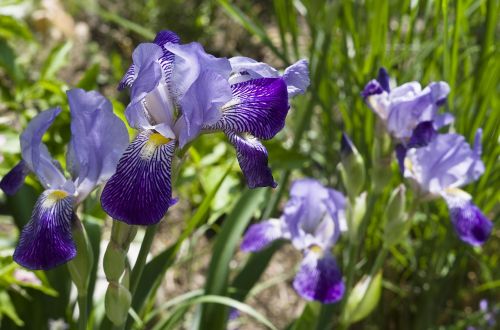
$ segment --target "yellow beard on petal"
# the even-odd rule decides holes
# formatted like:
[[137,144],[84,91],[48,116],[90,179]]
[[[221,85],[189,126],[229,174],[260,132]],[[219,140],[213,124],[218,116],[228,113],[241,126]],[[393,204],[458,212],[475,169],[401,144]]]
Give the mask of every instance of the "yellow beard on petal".
[[59,201],[65,198],[69,195],[66,191],[60,190],[53,190],[48,194],[43,202],[43,207],[48,208],[52,207],[55,204]]
[[150,159],[153,155],[157,148],[170,142],[171,140],[158,133],[154,133],[149,136],[148,140],[143,147],[140,154],[140,157],[144,159]]
[[314,244],[310,246],[309,247],[309,251],[316,254],[317,255],[322,256],[324,251],[323,250],[321,247],[315,244]]

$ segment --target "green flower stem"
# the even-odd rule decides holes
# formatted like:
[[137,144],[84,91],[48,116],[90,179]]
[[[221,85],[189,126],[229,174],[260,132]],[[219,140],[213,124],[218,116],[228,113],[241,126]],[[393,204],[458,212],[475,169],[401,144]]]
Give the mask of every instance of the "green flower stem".
[[145,266],[146,260],[152,245],[152,243],[158,227],[158,223],[147,227],[144,238],[143,238],[140,250],[133,269],[131,275],[130,292],[133,297],[139,283]]
[[87,328],[87,323],[88,315],[87,308],[88,304],[87,299],[88,296],[83,294],[78,293],[78,300],[79,312],[78,329],[81,330],[86,330]]

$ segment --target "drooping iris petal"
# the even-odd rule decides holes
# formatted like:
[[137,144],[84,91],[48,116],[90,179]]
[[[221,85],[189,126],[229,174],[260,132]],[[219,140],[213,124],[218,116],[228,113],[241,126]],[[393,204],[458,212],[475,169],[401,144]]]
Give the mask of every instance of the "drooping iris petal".
[[180,102],[183,114],[179,122],[185,121],[185,129],[175,129],[178,131],[179,145],[181,148],[200,134],[202,127],[215,124],[220,119],[220,108],[230,100],[232,96],[232,91],[227,79],[222,76],[218,73],[214,71],[202,71],[187,91]]
[[484,171],[484,165],[479,156],[470,147],[463,136],[456,134],[438,134],[426,147],[409,149],[406,154],[404,176],[413,179],[420,186],[423,191],[438,194],[449,188],[457,188],[476,180],[481,176]]
[[412,131],[420,122],[427,121],[433,121],[437,113],[438,107],[446,98],[450,90],[449,86],[444,82],[432,83],[422,90],[416,88],[412,90],[403,88],[410,84],[406,84],[398,87],[391,92],[391,104],[387,121],[387,127],[390,133],[397,138],[405,138],[411,136]]
[[283,79],[279,78],[262,78],[248,81],[232,85],[233,93],[233,98],[230,102],[223,106],[221,119],[210,128],[236,132],[237,133],[248,133],[260,139],[269,139],[273,137],[284,127],[285,119],[289,109],[286,85]]
[[305,256],[295,277],[293,284],[294,289],[306,300],[314,301],[318,301],[325,304],[335,303],[343,297],[345,289],[341,273],[334,258],[328,252],[322,257],[314,252],[309,251]]
[[63,187],[67,181],[61,171],[57,164],[50,155],[48,149],[42,142],[42,137],[51,125],[61,110],[60,108],[53,108],[42,112],[32,119],[25,130],[21,135],[20,140],[23,159],[32,172],[34,172],[44,187],[47,188],[57,189]]
[[427,145],[436,137],[437,133],[433,124],[434,123],[430,121],[426,121],[418,124],[414,130],[407,145],[408,148],[415,148],[422,147]]
[[277,219],[272,219],[267,221],[263,221],[259,223],[251,225],[244,235],[243,240],[241,244],[241,250],[247,252],[256,252],[261,250],[267,247],[274,241],[278,239],[283,238],[283,232],[281,228],[281,221]]
[[459,238],[463,241],[471,245],[476,246],[482,245],[490,236],[493,226],[492,222],[481,212],[481,210],[468,199],[462,199],[459,197],[448,194],[444,196],[448,206],[452,223]]
[[78,193],[77,202],[82,201],[96,186],[109,178],[115,171],[118,161],[128,145],[128,132],[123,122],[113,114],[112,105],[106,98],[96,91],[86,92],[81,89],[71,89],[67,93],[71,114],[71,128],[72,136],[68,149],[67,166],[73,177]]
[[262,187],[271,187],[275,188],[277,184],[274,180],[271,170],[268,165],[268,154],[266,148],[257,140],[253,138],[245,138],[229,131],[227,134],[230,141],[236,149],[238,162],[246,180],[247,185],[251,188]]
[[24,160],[22,160],[4,176],[0,182],[0,187],[6,194],[10,195],[14,195],[21,187],[24,183],[26,177],[30,171]]
[[163,56],[163,51],[161,47],[153,43],[142,43],[133,51],[133,58],[135,78],[131,86],[131,101],[127,107],[126,112],[126,116],[130,126],[140,129],[150,125],[148,115],[144,110],[142,103],[146,95],[154,90],[162,81],[162,69],[159,62],[159,58]]
[[72,239],[71,228],[71,224],[73,213],[74,197],[61,190],[45,190],[36,202],[30,222],[23,228],[20,239],[13,256],[14,260],[19,264],[25,267],[33,270],[37,270],[41,269],[46,270],[62,264],[74,258],[76,254],[76,248]]
[[109,179],[101,195],[101,203],[104,210],[113,218],[133,225],[150,225],[159,222],[173,203],[171,195],[171,164],[176,143],[152,131],[143,131],[134,139],[118,162],[116,173]]

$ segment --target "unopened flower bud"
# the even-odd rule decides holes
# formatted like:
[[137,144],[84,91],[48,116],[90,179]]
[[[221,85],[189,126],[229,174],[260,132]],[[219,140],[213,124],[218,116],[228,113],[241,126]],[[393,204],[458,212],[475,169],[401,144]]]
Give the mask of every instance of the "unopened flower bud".
[[104,255],[103,262],[103,266],[106,278],[109,282],[118,282],[125,268],[126,251],[114,243],[110,242],[107,247]]
[[343,182],[350,198],[352,199],[360,194],[363,188],[365,181],[365,168],[363,159],[354,145],[347,135],[343,132],[341,142],[341,163],[339,167]]
[[348,325],[361,320],[368,316],[376,307],[380,299],[382,286],[382,272],[378,272],[374,277],[368,276],[364,276],[355,286],[348,297],[346,305],[346,323]]
[[128,289],[121,285],[113,282],[108,285],[105,297],[105,307],[106,315],[116,326],[120,326],[126,321],[128,314],[129,309],[131,305],[131,295]]
[[367,193],[363,192],[353,200],[348,202],[347,208],[348,230],[350,237],[354,240],[356,240],[360,223],[365,215],[366,211],[366,201]]
[[72,236],[77,250],[77,254],[75,258],[68,262],[68,267],[72,281],[74,282],[80,295],[85,295],[87,291],[88,285],[93,264],[93,252],[85,230],[79,219],[75,216],[73,220]]
[[401,184],[392,193],[384,213],[384,245],[388,248],[400,242],[407,233],[409,224],[405,210],[405,206],[406,200],[405,196],[406,192],[405,186]]
[[111,239],[113,241],[120,246],[125,247],[128,251],[128,247],[133,240],[137,232],[137,226],[132,226],[120,221],[113,220],[113,224],[112,228]]
[[[379,192],[383,191],[391,179],[392,175],[391,163],[393,158],[391,146],[391,141],[390,136],[381,129],[377,129],[372,151],[373,166],[372,173],[372,179],[373,189],[375,192]],[[381,123],[377,121],[377,126],[381,126]]]

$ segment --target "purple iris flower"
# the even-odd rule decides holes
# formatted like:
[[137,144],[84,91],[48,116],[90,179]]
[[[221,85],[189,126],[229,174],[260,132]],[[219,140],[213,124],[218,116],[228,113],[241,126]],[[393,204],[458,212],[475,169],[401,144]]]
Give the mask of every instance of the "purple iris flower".
[[437,134],[426,146],[407,149],[405,157],[401,161],[403,175],[413,181],[420,191],[431,196],[442,196],[447,203],[450,212],[451,220],[460,239],[465,242],[472,245],[481,245],[486,241],[492,230],[492,223],[471,200],[471,196],[459,188],[478,179],[484,173],[484,165],[481,159],[481,140],[482,130],[477,131],[473,148],[470,147],[463,136],[456,134]]
[[284,212],[280,219],[272,219],[253,225],[247,230],[240,248],[248,252],[256,252],[266,247],[272,242],[278,239],[290,240],[295,248],[303,252],[304,256],[294,280],[293,285],[296,291],[305,299],[319,301],[323,303],[333,303],[339,301],[344,293],[344,285],[339,267],[331,253],[332,248],[340,235],[342,223],[345,223],[345,213],[346,201],[344,196],[338,191],[325,187],[318,181],[311,179],[303,179],[294,182],[291,189],[290,198],[285,207]]
[[66,178],[60,165],[50,154],[42,138],[60,112],[61,108],[53,108],[42,112],[34,117],[20,137],[22,160],[0,181],[0,188],[9,194],[14,194],[23,184],[26,176],[31,172],[35,174],[45,189],[36,202],[30,221],[23,229],[13,257],[16,262],[29,269],[49,269],[64,263],[75,257],[76,251],[71,232],[74,212],[78,204],[82,202],[95,187],[109,178],[114,172],[119,159],[128,144],[128,133],[124,123],[113,113],[111,104],[104,96],[94,91],[87,92],[81,89],[74,89],[67,92],[71,115],[71,140],[68,146],[66,169],[71,175],[71,179]]
[[131,101],[126,110],[127,121],[140,132],[129,146],[118,164],[117,171],[107,183],[101,198],[103,208],[112,218],[136,225],[150,225],[159,222],[175,201],[172,197],[171,173],[172,159],[176,150],[184,147],[202,133],[223,131],[236,149],[238,162],[250,188],[276,185],[269,167],[267,149],[256,139],[271,139],[283,128],[289,107],[288,97],[304,91],[309,83],[307,65],[303,60],[287,70],[282,78],[269,66],[269,72],[260,74],[243,64],[239,66],[224,58],[218,58],[206,53],[199,43],[180,44],[179,36],[170,31],[160,31],[153,42],[140,44],[133,53],[133,63],[120,83],[119,89],[130,87]]
[[377,79],[371,80],[365,87],[362,94],[366,102],[384,123],[389,133],[404,143],[411,137],[414,129],[422,122],[432,122],[436,129],[449,124],[453,121],[453,117],[450,113],[438,114],[438,108],[445,103],[447,95],[449,94],[450,88],[446,82],[433,82],[423,89],[419,82],[408,82],[391,90],[389,83],[389,77],[385,69],[381,67]]

